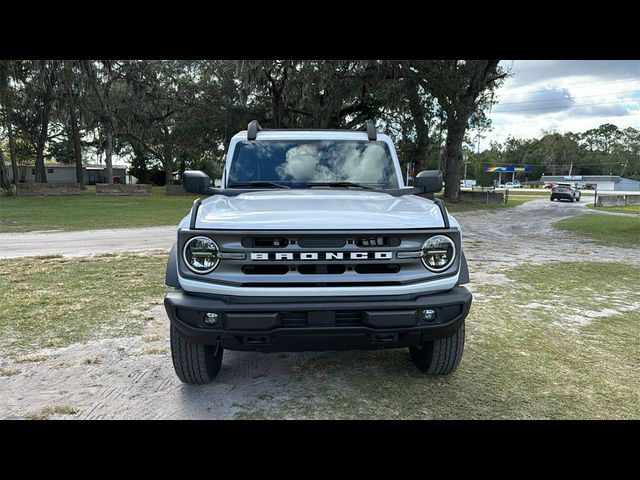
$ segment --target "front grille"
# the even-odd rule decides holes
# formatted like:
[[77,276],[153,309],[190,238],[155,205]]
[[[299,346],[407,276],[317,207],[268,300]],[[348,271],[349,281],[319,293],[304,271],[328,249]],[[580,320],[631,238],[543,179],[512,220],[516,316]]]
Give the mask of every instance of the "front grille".
[[428,235],[445,234],[455,239],[459,248],[458,230],[435,229],[431,230],[412,229],[408,230],[359,230],[355,231],[337,230],[324,232],[283,230],[279,231],[180,231],[180,249],[187,239],[196,234],[203,234],[215,240],[224,255],[215,271],[205,276],[189,273],[182,264],[179,271],[187,278],[235,287],[260,288],[285,288],[298,289],[308,287],[375,287],[400,286],[415,282],[422,282],[451,272],[437,275],[427,270],[417,256],[398,254],[419,251]]

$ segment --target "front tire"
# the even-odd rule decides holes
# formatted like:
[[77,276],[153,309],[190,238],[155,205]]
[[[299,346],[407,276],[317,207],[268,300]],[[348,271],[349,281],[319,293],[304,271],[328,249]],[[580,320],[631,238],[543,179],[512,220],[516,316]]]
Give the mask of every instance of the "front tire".
[[189,384],[203,384],[211,382],[219,373],[221,366],[223,354],[223,349],[219,346],[205,345],[190,342],[180,335],[179,331],[171,324],[170,330],[171,352],[175,372],[182,382]]
[[427,342],[420,345],[410,347],[409,350],[412,362],[423,372],[429,375],[446,375],[455,371],[459,364],[463,354],[465,333],[464,322],[457,332],[452,336]]

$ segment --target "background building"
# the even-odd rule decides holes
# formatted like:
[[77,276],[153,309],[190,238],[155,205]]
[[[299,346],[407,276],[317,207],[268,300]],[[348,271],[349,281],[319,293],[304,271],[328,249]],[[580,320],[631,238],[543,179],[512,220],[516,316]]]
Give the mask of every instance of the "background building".
[[[64,164],[56,163],[54,164],[45,164],[46,174],[48,182],[57,183],[76,183],[76,175],[75,164]],[[92,185],[98,183],[106,183],[106,166],[102,165],[84,165],[83,168],[85,185]],[[113,165],[113,171],[114,183],[136,183],[135,177],[127,175],[127,165]],[[34,183],[35,179],[35,169],[34,165],[18,166],[21,178],[18,181],[28,183]],[[12,179],[12,170],[9,163],[7,169],[10,179]]]
[[543,175],[540,180],[545,183],[561,183],[566,182],[582,184],[596,184],[598,190],[629,191],[640,191],[640,181],[633,180],[618,176],[612,175],[585,175],[563,176],[555,176]]

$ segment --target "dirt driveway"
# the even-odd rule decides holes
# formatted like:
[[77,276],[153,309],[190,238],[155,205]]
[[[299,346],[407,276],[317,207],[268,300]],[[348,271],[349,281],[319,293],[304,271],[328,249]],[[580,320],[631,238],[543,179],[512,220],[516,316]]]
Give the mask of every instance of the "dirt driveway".
[[130,251],[141,251],[155,249],[170,249],[177,236],[175,225],[133,229],[112,229],[69,232],[50,231],[21,233],[6,233],[0,234],[0,243],[3,247],[0,251],[0,258],[15,258],[33,256],[59,255],[68,256],[79,256]]
[[[291,378],[311,360],[336,355],[345,362],[340,368],[349,370],[354,359],[369,358],[367,352],[345,353],[290,353],[270,354],[225,352],[221,374],[215,383],[203,386],[182,385],[174,374],[168,350],[168,322],[159,298],[157,304],[148,310],[147,332],[139,337],[96,341],[53,350],[42,350],[28,362],[12,366],[8,360],[0,359],[0,367],[18,367],[21,373],[0,379],[0,418],[22,418],[49,405],[68,405],[77,412],[73,415],[55,415],[51,418],[146,418],[226,419],[244,415],[283,401],[295,406],[320,396],[328,398],[335,389],[348,391],[350,387],[337,375],[304,377],[301,381],[292,382]],[[640,255],[630,255],[629,250],[595,245],[569,233],[556,231],[550,226],[554,221],[576,215],[595,214],[582,204],[552,203],[547,200],[535,200],[515,208],[456,214],[463,228],[463,241],[471,273],[471,288],[482,282],[504,282],[500,269],[525,262],[542,263],[567,260],[588,261],[594,256],[625,259],[640,266]],[[395,354],[385,351],[382,356]]]

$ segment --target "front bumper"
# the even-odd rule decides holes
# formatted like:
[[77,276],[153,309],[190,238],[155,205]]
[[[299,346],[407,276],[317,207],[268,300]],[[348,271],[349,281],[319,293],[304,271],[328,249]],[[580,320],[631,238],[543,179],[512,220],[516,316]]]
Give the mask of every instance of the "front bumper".
[[[472,296],[466,288],[458,286],[446,292],[424,295],[361,297],[347,299],[343,297],[325,298],[320,301],[316,298],[250,297],[211,296],[195,295],[179,290],[168,293],[165,298],[165,308],[172,324],[182,336],[196,343],[219,344],[226,349],[270,352],[279,351],[308,351],[392,348],[405,347],[452,335],[457,331],[469,312]],[[208,326],[203,322],[207,312],[217,313],[219,319],[216,325]],[[422,310],[427,308],[436,310],[436,320],[428,321],[422,320]]]

